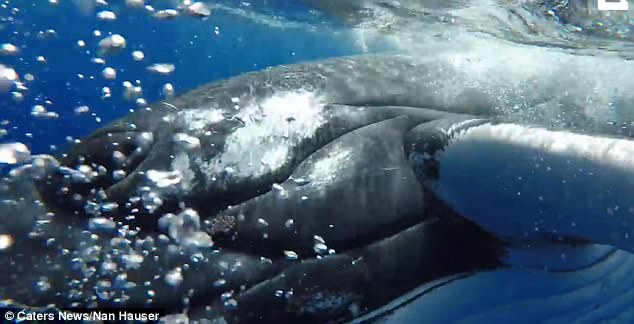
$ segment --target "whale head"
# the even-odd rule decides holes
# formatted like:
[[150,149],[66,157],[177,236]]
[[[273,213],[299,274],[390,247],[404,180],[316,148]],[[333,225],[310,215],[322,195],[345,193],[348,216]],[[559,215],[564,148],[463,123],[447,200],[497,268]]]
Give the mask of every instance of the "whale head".
[[[147,305],[168,308],[170,312],[185,308],[196,309],[200,318],[226,316],[237,322],[259,318],[267,320],[316,320],[349,319],[376,307],[422,283],[448,274],[499,267],[503,250],[498,239],[486,233],[428,195],[408,159],[407,134],[418,125],[460,114],[420,106],[429,97],[416,91],[413,96],[403,96],[404,87],[376,77],[370,66],[389,67],[389,63],[371,65],[358,58],[366,74],[342,74],[340,70],[358,61],[344,59],[260,72],[201,88],[167,102],[160,102],[105,126],[69,149],[50,173],[36,184],[45,206],[55,213],[44,224],[50,244],[58,244],[69,260],[56,262],[64,274],[73,273],[79,283],[86,278],[86,303],[112,307],[113,301],[101,294],[107,278],[118,268],[138,285],[126,289],[127,306]],[[67,303],[65,280],[63,275],[50,285],[62,293],[46,295],[46,303]],[[9,286],[30,286],[46,269],[45,265]],[[23,266],[49,258],[49,254],[19,261]],[[405,63],[407,73],[419,75],[415,65]],[[33,297],[27,292],[22,301]],[[400,274],[395,282],[392,273]]]

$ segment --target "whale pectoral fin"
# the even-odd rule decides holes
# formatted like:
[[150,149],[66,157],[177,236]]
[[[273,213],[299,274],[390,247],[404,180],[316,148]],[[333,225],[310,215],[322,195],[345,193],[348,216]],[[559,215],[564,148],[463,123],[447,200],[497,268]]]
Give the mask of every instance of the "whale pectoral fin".
[[[499,267],[504,253],[498,240],[469,223],[453,218],[436,218],[413,226],[399,233],[375,242],[367,246],[335,255],[316,259],[309,259],[293,265],[275,277],[259,284],[236,296],[240,311],[225,314],[231,322],[250,322],[256,319],[265,322],[326,321],[350,319],[377,307],[419,285],[449,275]],[[214,315],[225,312],[222,305],[215,305],[212,311]],[[209,317],[203,313],[190,314],[190,318]]]
[[470,116],[451,116],[449,117],[430,121],[419,125],[410,130],[405,136],[404,141],[405,152],[412,168],[422,183],[428,183],[428,180],[437,178],[439,165],[436,156],[442,152],[452,141],[455,136],[466,129],[483,123],[487,121]]
[[486,230],[510,241],[519,239],[551,237],[560,240],[575,240],[611,245],[627,251],[634,251],[634,206],[631,195],[634,190],[634,166],[631,162],[631,156],[634,152],[634,140],[621,139],[505,123],[479,123],[447,136],[445,123],[438,121],[416,127],[409,137],[410,161],[424,188],[464,217],[478,224]]

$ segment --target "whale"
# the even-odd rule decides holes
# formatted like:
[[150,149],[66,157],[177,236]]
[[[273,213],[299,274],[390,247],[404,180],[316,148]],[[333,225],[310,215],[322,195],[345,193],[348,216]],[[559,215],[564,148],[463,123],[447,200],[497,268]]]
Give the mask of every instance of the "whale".
[[[546,251],[565,249],[573,269],[597,274],[593,265],[616,259],[629,260],[632,249],[629,235],[602,235],[603,230],[628,230],[627,189],[634,183],[626,158],[632,144],[628,111],[630,80],[599,68],[618,61],[590,56],[561,60],[561,53],[547,49],[524,49],[494,56],[463,52],[425,58],[386,54],[361,55],[275,67],[222,80],[138,110],[94,132],[57,158],[35,157],[31,163],[16,169],[2,182],[1,229],[15,240],[0,256],[4,265],[0,291],[3,297],[29,306],[84,307],[159,307],[171,314],[187,313],[190,318],[224,320],[229,322],[282,321],[323,322],[406,317],[415,321],[408,305],[449,315],[446,291],[454,291],[473,283],[492,283],[491,275],[544,260],[518,256],[530,246],[547,246]],[[576,191],[570,186],[542,193],[544,200],[529,195],[533,186],[540,190],[579,172],[582,167],[585,184],[594,182],[588,172],[609,177],[603,187]],[[518,203],[516,191],[486,190],[495,185],[516,183],[526,185]],[[566,171],[558,175],[546,169],[551,163]],[[593,199],[591,205],[571,209],[583,199]],[[494,181],[515,171],[525,172],[504,181]],[[608,207],[619,217],[603,217]],[[513,272],[517,281],[528,274]],[[471,288],[469,298],[481,293]],[[627,62],[621,70],[633,69]]]
[[[139,234],[154,237],[156,262],[146,256],[138,269],[126,269],[126,275],[138,288],[124,289],[128,306],[149,305],[202,309],[201,304],[209,303],[212,315],[222,310],[231,321],[272,320],[323,320],[353,318],[355,314],[373,308],[423,282],[444,276],[446,271],[456,273],[500,266],[501,243],[466,220],[455,217],[425,194],[406,159],[402,142],[404,132],[419,123],[444,117],[446,113],[400,102],[420,99],[405,97],[406,88],[392,94],[372,93],[386,88],[383,73],[409,66],[407,58],[390,61],[383,57],[358,57],[276,68],[238,77],[200,88],[179,98],[142,109],[93,133],[59,159],[59,165],[35,184],[44,203],[55,215],[50,223],[63,222],[61,235],[71,227],[85,230],[94,221],[108,219]],[[167,279],[152,284],[153,298],[147,298],[147,288],[138,283],[166,273],[183,280],[173,289]],[[440,257],[438,249],[412,249],[412,256],[394,252],[412,245],[444,245],[443,253],[462,256]],[[341,74],[341,69],[358,70],[358,80],[379,81],[371,89]],[[101,234],[94,244],[112,252],[119,239]],[[201,259],[200,264],[190,263],[188,252],[170,254],[176,245]],[[234,298],[220,298],[229,291],[234,293],[238,311],[227,312]],[[115,305],[114,298],[95,298],[97,306]],[[470,248],[468,236],[487,248],[480,250]],[[67,241],[81,251],[76,238],[56,238],[56,242]],[[410,267],[400,268],[401,260],[421,259]],[[104,275],[94,275],[92,287],[103,284]],[[126,251],[121,262],[142,253]],[[363,107],[368,97],[377,103],[375,107]],[[379,70],[373,70],[372,62],[387,63]],[[439,265],[425,269],[416,266],[430,263]],[[398,285],[391,279],[398,272]],[[446,240],[454,232],[457,240]],[[342,280],[325,280],[324,275]],[[164,243],[155,233],[163,233]],[[206,285],[199,281],[214,279]],[[76,217],[59,217],[69,213]],[[90,268],[90,262],[80,268]]]

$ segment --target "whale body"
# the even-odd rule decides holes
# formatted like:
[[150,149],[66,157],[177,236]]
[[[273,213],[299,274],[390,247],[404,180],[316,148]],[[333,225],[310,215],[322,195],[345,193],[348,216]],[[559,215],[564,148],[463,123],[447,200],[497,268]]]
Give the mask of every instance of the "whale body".
[[[0,257],[8,267],[0,288],[3,296],[29,306],[149,306],[167,308],[171,314],[186,310],[191,318],[224,319],[230,322],[274,321],[347,321],[366,315],[375,320],[387,314],[407,316],[397,298],[421,286],[452,278],[458,283],[470,283],[471,274],[528,263],[512,259],[527,243],[558,247],[602,243],[631,252],[630,238],[605,237],[588,228],[598,224],[610,229],[629,219],[604,220],[596,212],[605,206],[626,201],[620,190],[631,185],[632,174],[621,156],[630,148],[627,110],[600,104],[606,95],[623,107],[633,98],[625,91],[631,81],[624,80],[615,87],[601,83],[610,73],[583,69],[593,57],[546,66],[556,53],[545,50],[542,56],[514,53],[491,58],[461,53],[425,59],[395,55],[366,55],[276,67],[227,79],[137,111],[96,131],[59,158],[59,165],[51,165],[43,174],[24,172],[3,180],[2,230],[13,234],[17,243]],[[579,220],[570,212],[549,223],[547,215],[519,213],[534,200],[518,204],[502,194],[488,195],[480,189],[497,180],[509,166],[496,156],[495,148],[505,149],[511,162],[536,157],[547,164],[561,161],[608,166],[602,171],[613,177],[613,188],[595,197],[597,207]],[[541,201],[538,208],[565,212],[574,202],[596,193],[589,189],[566,196],[567,201]],[[574,258],[573,268],[581,268],[613,252],[609,249],[589,250]],[[608,148],[618,144],[620,149],[598,157],[574,144],[590,139]],[[490,213],[478,201],[497,203],[505,213]],[[597,104],[591,108],[577,98],[592,95]],[[595,72],[586,82],[565,83]],[[531,64],[500,72],[518,61]],[[534,185],[550,176],[537,174]],[[565,133],[569,142],[552,140]],[[396,298],[396,308],[383,308]],[[571,219],[581,226],[569,226]]]

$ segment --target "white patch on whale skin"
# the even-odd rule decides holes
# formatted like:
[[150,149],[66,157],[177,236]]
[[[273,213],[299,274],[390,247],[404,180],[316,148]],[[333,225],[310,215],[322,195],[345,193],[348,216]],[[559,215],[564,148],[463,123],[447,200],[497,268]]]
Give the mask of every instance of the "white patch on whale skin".
[[185,193],[190,193],[197,181],[195,174],[191,167],[191,162],[189,156],[185,151],[179,150],[172,158],[168,170],[152,169],[145,171],[145,178],[146,176],[148,186],[161,196]]
[[260,163],[264,168],[269,167],[273,169],[283,165],[286,161],[287,157],[289,153],[288,150],[288,146],[284,145],[277,145],[268,150],[263,153],[261,158]]
[[313,164],[307,177],[311,186],[319,186],[332,183],[336,179],[341,177],[342,173],[337,171],[344,169],[347,162],[351,161],[350,155],[354,153],[344,148],[332,150],[327,157],[320,159]]
[[227,166],[232,169],[232,175],[238,176],[257,177],[282,167],[289,160],[290,150],[304,140],[313,136],[318,128],[327,122],[323,114],[324,102],[321,97],[307,91],[297,91],[295,92],[282,92],[258,101],[246,103],[235,116],[245,122],[244,127],[239,128],[227,137],[223,152],[217,157],[207,162],[197,158],[196,162],[209,179],[213,179],[216,175],[226,171]]
[[190,160],[188,156],[185,152],[179,152],[173,157],[171,164],[171,169],[176,172],[180,173],[180,181],[177,185],[181,191],[190,192],[194,185],[195,180],[195,176],[194,172],[190,169]]
[[188,126],[189,130],[194,133],[198,134],[206,130],[207,126],[220,122],[225,118],[222,113],[222,110],[218,109],[213,109],[205,108],[203,109],[191,109],[185,110],[179,113],[181,118],[183,119],[184,124]]

